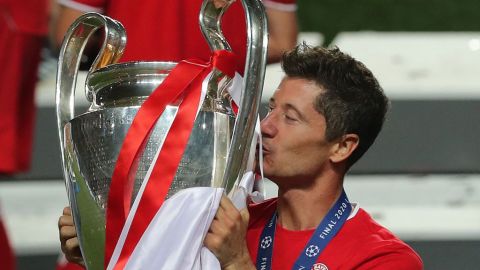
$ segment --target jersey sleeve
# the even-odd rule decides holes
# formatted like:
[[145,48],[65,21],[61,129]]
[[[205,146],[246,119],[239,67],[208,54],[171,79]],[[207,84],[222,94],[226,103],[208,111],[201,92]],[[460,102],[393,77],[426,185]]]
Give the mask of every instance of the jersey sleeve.
[[423,263],[421,259],[417,253],[410,249],[404,248],[405,249],[390,250],[386,249],[378,250],[367,260],[363,263],[356,269],[361,270],[423,270]]
[[265,7],[271,9],[280,10],[278,11],[294,12],[298,9],[297,8],[296,0],[263,0],[262,2]]
[[70,8],[84,12],[96,12],[103,13],[107,1],[105,0],[58,0],[59,4]]

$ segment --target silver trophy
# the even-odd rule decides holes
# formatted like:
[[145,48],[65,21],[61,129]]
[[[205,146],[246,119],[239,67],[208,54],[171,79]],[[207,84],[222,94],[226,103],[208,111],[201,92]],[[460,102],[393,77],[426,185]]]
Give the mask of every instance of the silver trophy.
[[[62,45],[58,66],[56,90],[56,108],[63,167],[67,191],[85,263],[88,269],[104,269],[105,229],[105,212],[111,178],[122,143],[141,104],[177,64],[173,62],[138,62],[116,63],[122,54],[126,43],[126,34],[121,24],[105,16],[95,13],[87,13],[76,20],[67,32]],[[263,6],[259,0],[241,0],[246,13],[247,31],[247,55],[241,104],[237,117],[232,113],[231,98],[226,91],[232,79],[216,69],[208,82],[207,95],[197,117],[183,156],[169,192],[169,196],[182,189],[201,186],[222,187],[229,193],[234,187],[236,180],[243,174],[254,131],[265,71],[267,40],[267,23]],[[85,93],[90,105],[88,111],[75,115],[75,88],[81,55],[86,44],[94,32],[102,27],[105,32],[103,44],[87,76]],[[220,19],[232,1],[204,0],[199,18],[201,30],[212,50],[231,50],[221,31]],[[178,104],[172,104],[167,107],[155,126],[139,159],[132,197],[134,198],[171,123],[178,108]]]

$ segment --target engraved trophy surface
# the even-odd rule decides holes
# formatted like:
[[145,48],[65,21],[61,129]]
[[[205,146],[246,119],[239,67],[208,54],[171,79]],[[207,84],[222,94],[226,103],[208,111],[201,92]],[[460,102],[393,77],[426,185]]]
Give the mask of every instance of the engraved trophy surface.
[[[122,55],[126,42],[126,34],[120,23],[96,13],[87,13],[75,21],[67,32],[61,49],[57,75],[56,96],[57,118],[64,174],[67,191],[83,256],[87,269],[104,269],[105,215],[111,178],[122,143],[133,120],[141,105],[150,94],[168,75],[170,70],[177,65],[173,62],[139,62],[115,63]],[[263,7],[259,0],[242,0],[246,12],[247,30],[247,55],[241,108],[236,118],[231,107],[231,98],[227,91],[232,79],[215,68],[207,84],[207,94],[196,119],[184,153],[169,191],[169,196],[182,189],[201,186],[225,188],[228,193],[243,172],[254,129],[265,71],[267,39],[266,32],[266,19]],[[138,161],[132,198],[136,195],[158,150],[178,110],[178,103],[167,106],[154,128]],[[91,35],[100,28],[105,32],[103,45],[87,76],[85,94],[91,105],[87,111],[79,114],[75,114],[75,87],[79,64],[83,50]],[[219,1],[204,0],[200,16],[201,28],[212,50],[231,50],[221,32],[220,19],[229,4],[218,6]]]

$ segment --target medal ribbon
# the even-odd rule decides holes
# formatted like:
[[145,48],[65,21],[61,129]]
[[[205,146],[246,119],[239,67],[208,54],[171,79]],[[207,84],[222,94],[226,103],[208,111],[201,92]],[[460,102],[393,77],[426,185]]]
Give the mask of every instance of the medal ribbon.
[[154,166],[152,173],[143,193],[119,258],[114,269],[123,269],[145,230],[165,200],[187,144],[197,114],[203,81],[214,67],[231,78],[235,74],[235,56],[230,51],[214,51],[209,63],[200,63],[196,61],[181,61],[177,65],[141,106],[134,119],[123,143],[116,163],[111,182],[106,213],[105,269],[110,260],[129,213],[138,158],[141,154],[151,132],[166,106],[183,98],[177,113],[164,142],[158,158]]
[[[300,254],[292,268],[292,270],[310,270],[316,262],[321,253],[345,223],[352,209],[349,201],[344,190],[343,190],[341,195],[318,226],[307,244]],[[277,213],[274,213],[272,217],[263,230],[260,239],[257,256],[256,265],[257,269],[271,270],[272,265],[272,258],[274,241],[274,237],[277,217]]]

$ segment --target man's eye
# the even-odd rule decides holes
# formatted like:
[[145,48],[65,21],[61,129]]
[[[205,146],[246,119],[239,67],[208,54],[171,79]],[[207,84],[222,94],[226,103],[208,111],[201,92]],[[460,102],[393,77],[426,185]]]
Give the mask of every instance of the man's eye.
[[298,120],[294,117],[292,117],[287,114],[285,114],[285,118],[289,121],[295,121]]

